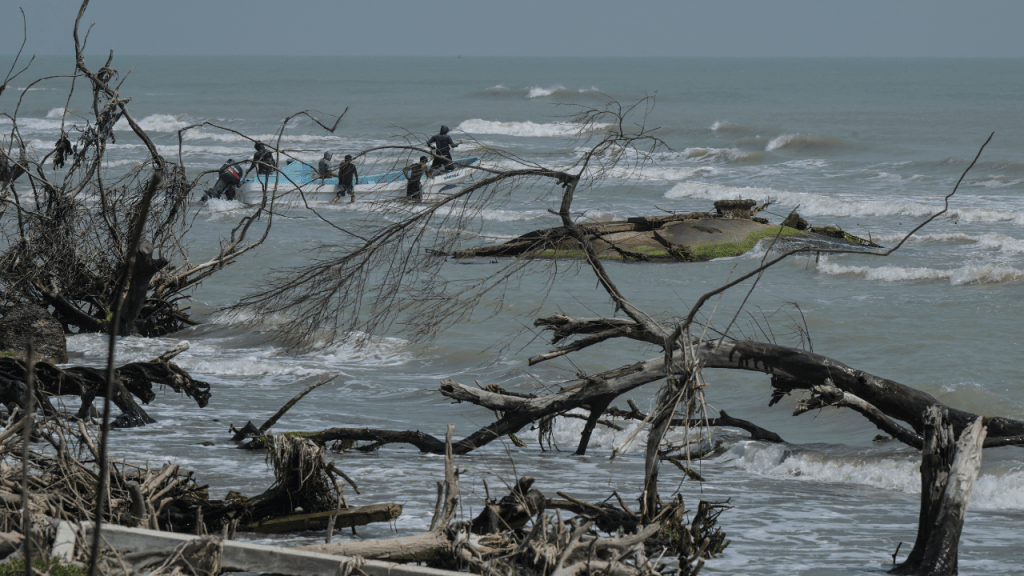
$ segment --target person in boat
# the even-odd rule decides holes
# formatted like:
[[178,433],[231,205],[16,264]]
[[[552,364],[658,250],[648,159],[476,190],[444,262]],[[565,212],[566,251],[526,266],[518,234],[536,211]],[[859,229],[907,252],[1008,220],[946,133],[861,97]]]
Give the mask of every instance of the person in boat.
[[337,193],[334,201],[348,194],[353,202],[354,200],[354,185],[358,183],[358,175],[356,167],[352,162],[352,155],[346,155],[343,162],[338,166],[338,175],[339,181]]
[[418,162],[410,165],[402,169],[403,174],[408,180],[406,197],[418,201],[422,200],[421,178],[427,170],[427,156],[421,156]]
[[446,172],[452,170],[454,166],[452,158],[451,149],[458,146],[461,142],[455,143],[452,138],[448,135],[449,129],[446,125],[442,125],[439,133],[431,137],[427,143],[428,147],[432,149],[434,157],[430,170],[431,174],[443,165]]
[[325,179],[331,176],[331,172],[330,165],[333,154],[329,151],[324,152],[323,158],[319,161],[318,170],[318,177],[321,179]]
[[230,157],[221,167],[218,174],[218,179],[213,188],[207,190],[203,196],[202,201],[223,196],[228,200],[234,200],[236,195],[236,190],[244,176],[241,169]]
[[270,174],[275,166],[273,156],[273,152],[269,149],[261,142],[257,141],[254,146],[255,152],[243,179],[246,176],[255,168],[258,176],[265,176]]

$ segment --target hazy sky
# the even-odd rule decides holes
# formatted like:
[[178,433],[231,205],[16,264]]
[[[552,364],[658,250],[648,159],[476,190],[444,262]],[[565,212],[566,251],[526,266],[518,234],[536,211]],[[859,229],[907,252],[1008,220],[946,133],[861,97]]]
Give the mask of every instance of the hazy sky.
[[[1024,2],[1017,0],[913,0],[704,0],[697,2],[671,0],[570,1],[566,0],[454,1],[363,0],[359,1],[315,0],[93,0],[83,19],[83,25],[96,22],[86,51],[94,55],[113,49],[120,55],[218,55],[251,54],[298,55],[469,56],[834,57],[1024,57],[1024,42],[1020,29],[1024,19]],[[72,29],[80,2],[70,0],[3,0],[0,16],[0,54],[15,54],[23,34],[18,5],[24,8],[28,21],[27,54],[73,55]]]

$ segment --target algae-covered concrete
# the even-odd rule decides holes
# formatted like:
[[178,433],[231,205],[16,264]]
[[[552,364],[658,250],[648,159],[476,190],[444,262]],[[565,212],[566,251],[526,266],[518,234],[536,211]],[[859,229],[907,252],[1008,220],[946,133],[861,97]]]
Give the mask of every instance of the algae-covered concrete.
[[[590,244],[599,258],[614,260],[682,262],[704,261],[716,258],[735,256],[748,252],[762,239],[778,237],[791,241],[803,239],[853,246],[878,246],[832,227],[800,230],[787,226],[773,225],[763,218],[750,218],[754,201],[716,201],[717,214],[693,213],[651,217],[639,217],[621,221],[583,225],[579,227],[584,241]],[[529,255],[544,258],[581,258],[584,254],[578,236],[562,226],[530,232],[506,243],[456,252],[455,258]]]

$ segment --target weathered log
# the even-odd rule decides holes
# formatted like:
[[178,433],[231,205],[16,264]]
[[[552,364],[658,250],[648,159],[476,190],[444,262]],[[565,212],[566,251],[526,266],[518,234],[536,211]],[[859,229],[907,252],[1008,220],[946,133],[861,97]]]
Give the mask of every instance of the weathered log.
[[444,559],[451,558],[451,540],[444,532],[430,531],[412,536],[375,540],[337,542],[329,544],[320,544],[298,547],[297,550],[343,556],[358,556],[363,558],[396,562],[423,562],[432,563]]
[[334,521],[334,528],[343,528],[381,522],[390,522],[395,520],[402,514],[402,504],[390,503],[357,507],[343,508],[339,511],[328,511],[300,514],[295,514],[263,520],[259,522],[240,526],[237,530],[260,533],[279,533],[326,529],[331,518],[337,514]]
[[913,548],[905,561],[889,573],[904,575],[947,576],[957,574],[958,543],[974,483],[980,470],[982,451],[986,431],[981,418],[976,419],[961,435],[958,441],[953,440],[953,429],[948,420],[947,410],[934,406],[929,408],[924,416],[925,430],[921,470],[922,484],[922,496],[917,537]]
[[865,416],[880,429],[887,433],[897,440],[916,448],[921,449],[924,442],[921,436],[894,422],[874,406],[853,394],[844,392],[832,385],[831,380],[827,379],[824,385],[811,388],[812,396],[808,399],[800,402],[792,415],[797,416],[808,411],[828,406],[850,408]]
[[[716,341],[695,343],[696,361],[703,368],[737,369],[761,372],[773,376],[772,386],[777,390],[771,403],[777,402],[780,392],[802,389],[809,390],[830,380],[835,387],[851,395],[851,409],[858,405],[866,410],[862,414],[871,417],[868,404],[887,418],[906,422],[919,436],[923,429],[922,415],[929,406],[938,406],[946,408],[955,431],[959,433],[979,416],[947,406],[925,392],[853,368],[835,360],[812,352],[767,343],[743,341]],[[623,331],[623,336],[640,341],[665,345],[664,340],[637,324],[620,318],[576,318],[556,316],[537,320],[537,324],[555,331],[558,341],[576,334],[594,334],[614,327]],[[1000,417],[985,417],[989,433],[984,447],[1024,444],[1024,422]],[[638,371],[651,371],[665,375],[664,362],[658,358],[634,365]],[[882,418],[872,419],[889,433],[890,426]],[[912,446],[915,441],[912,435],[902,435]],[[674,363],[681,365],[677,358]]]
[[[785,385],[791,389],[810,389],[831,379],[834,386],[871,404],[887,416],[908,423],[918,435],[923,432],[925,411],[932,406],[946,407],[955,433],[959,434],[980,416],[947,406],[928,394],[905,385],[858,370],[830,358],[798,349],[758,342],[723,342],[716,349],[717,341],[700,345],[697,349],[698,358],[706,368],[725,368],[755,371],[787,379]],[[1001,417],[985,417],[985,424],[992,439],[1024,435],[1024,422]]]

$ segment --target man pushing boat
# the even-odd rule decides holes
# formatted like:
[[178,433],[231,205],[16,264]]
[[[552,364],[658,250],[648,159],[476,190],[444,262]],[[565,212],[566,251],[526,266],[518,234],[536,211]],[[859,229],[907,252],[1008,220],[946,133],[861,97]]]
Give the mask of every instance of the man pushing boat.
[[406,192],[406,198],[415,200],[417,202],[422,200],[422,190],[420,181],[427,168],[426,164],[427,160],[427,156],[421,156],[418,162],[405,167],[402,170],[403,175],[407,178],[408,182]]

